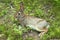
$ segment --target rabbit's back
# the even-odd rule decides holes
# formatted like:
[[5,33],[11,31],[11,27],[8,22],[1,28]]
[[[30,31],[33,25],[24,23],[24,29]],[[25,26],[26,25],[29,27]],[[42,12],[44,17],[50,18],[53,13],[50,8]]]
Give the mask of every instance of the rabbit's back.
[[26,17],[26,26],[28,26],[33,29],[38,29],[49,28],[47,27],[48,25],[47,21],[39,18],[29,17],[30,16]]

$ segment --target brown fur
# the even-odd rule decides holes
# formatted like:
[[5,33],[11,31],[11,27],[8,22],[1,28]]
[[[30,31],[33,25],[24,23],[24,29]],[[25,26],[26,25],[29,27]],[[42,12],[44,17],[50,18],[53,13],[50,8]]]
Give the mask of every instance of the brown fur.
[[24,9],[23,3],[21,1],[20,8],[20,9],[18,13],[17,12],[15,16],[16,18],[22,26],[28,26],[33,29],[42,33],[39,34],[42,35],[48,31],[48,25],[49,25],[47,21],[43,19],[35,17],[29,15],[25,15],[23,11]]

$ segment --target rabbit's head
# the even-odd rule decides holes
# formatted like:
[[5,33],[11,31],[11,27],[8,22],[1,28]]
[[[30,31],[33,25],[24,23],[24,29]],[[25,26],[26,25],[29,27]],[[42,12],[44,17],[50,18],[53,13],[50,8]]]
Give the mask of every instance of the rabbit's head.
[[20,3],[20,8],[18,12],[15,14],[15,18],[19,19],[23,19],[21,18],[24,16],[24,12],[23,14],[24,9],[23,2]]
[[24,14],[20,12],[19,11],[16,15],[17,20],[18,19],[22,19],[24,16]]

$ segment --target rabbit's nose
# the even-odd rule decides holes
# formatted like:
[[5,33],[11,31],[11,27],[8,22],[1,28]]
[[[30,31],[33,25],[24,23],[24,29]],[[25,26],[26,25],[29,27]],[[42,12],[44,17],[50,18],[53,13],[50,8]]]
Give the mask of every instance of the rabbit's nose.
[[17,21],[17,17],[16,16],[15,21]]
[[17,18],[16,14],[14,17]]
[[14,17],[17,18],[17,15]]
[[17,14],[14,14],[14,18],[17,18]]

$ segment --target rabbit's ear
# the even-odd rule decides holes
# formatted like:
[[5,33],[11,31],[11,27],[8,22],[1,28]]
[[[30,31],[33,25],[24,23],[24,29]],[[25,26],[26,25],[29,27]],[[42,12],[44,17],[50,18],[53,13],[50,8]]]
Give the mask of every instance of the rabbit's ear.
[[20,2],[20,12],[23,12],[24,10],[24,6],[23,2]]

